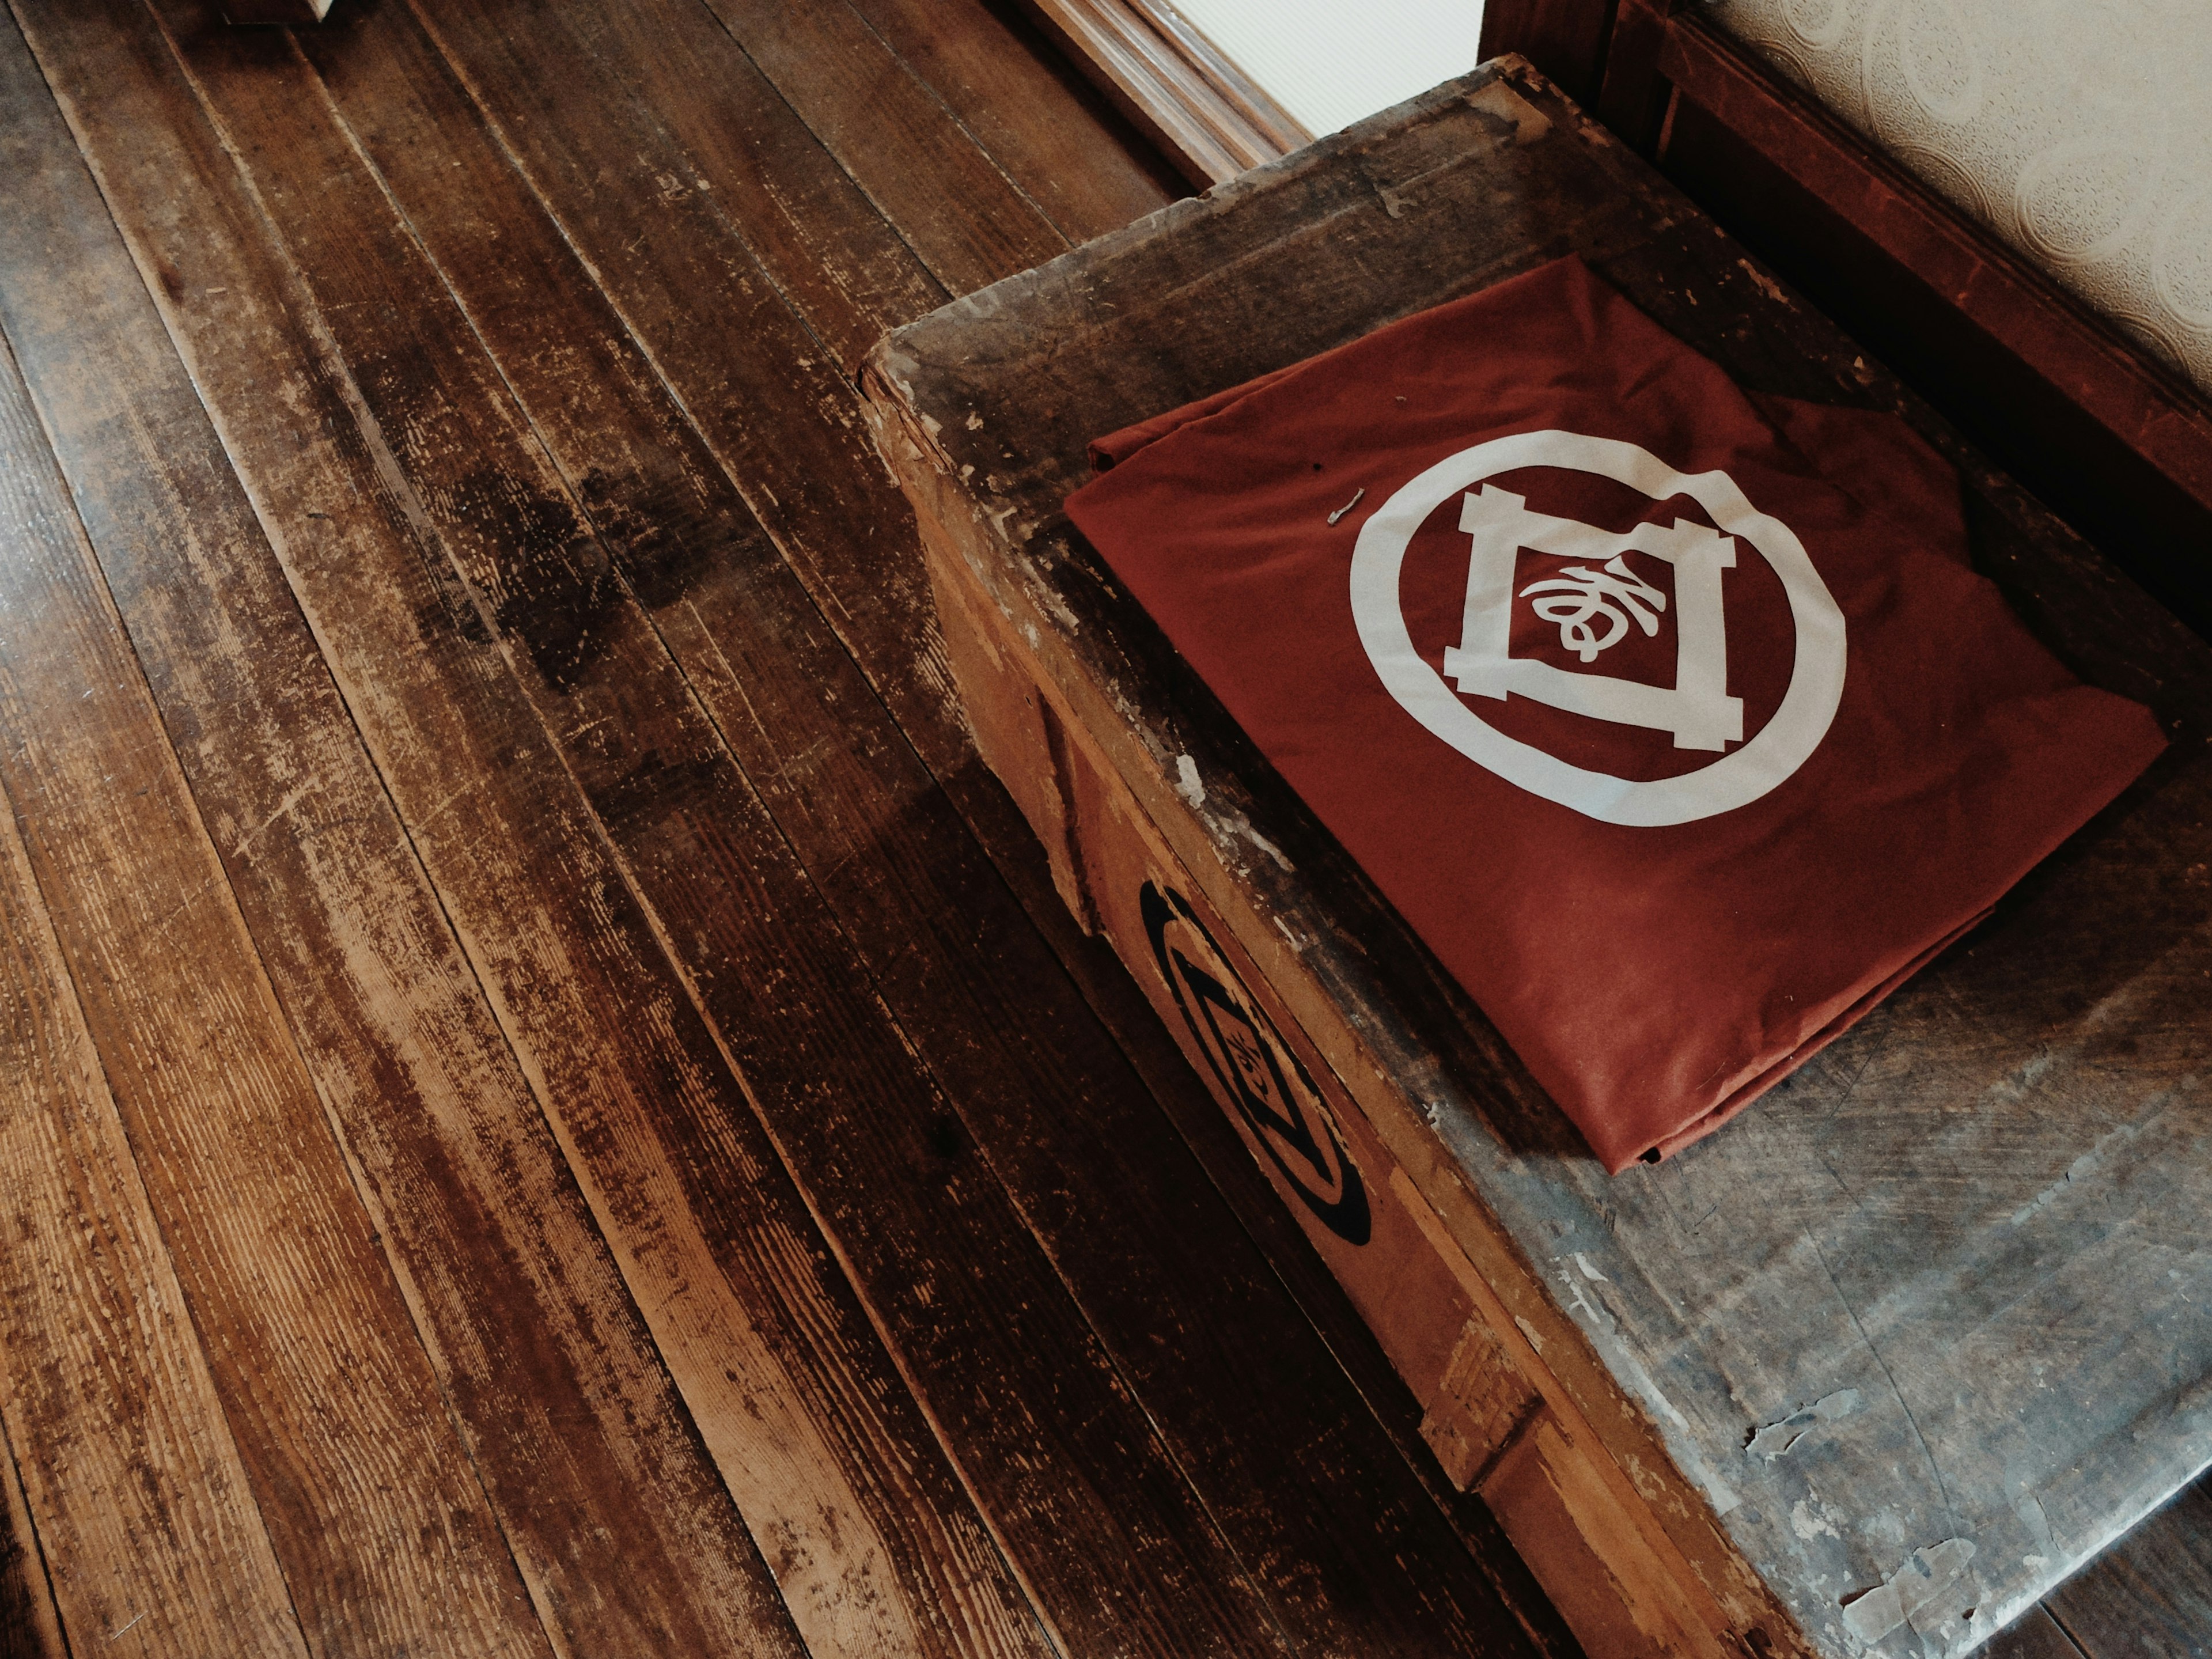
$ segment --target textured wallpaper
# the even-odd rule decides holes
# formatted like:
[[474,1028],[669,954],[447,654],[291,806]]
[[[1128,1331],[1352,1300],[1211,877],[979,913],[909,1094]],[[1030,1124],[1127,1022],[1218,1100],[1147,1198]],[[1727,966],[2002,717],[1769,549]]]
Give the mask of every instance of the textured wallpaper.
[[2191,378],[2200,390],[2212,393],[2212,0],[1717,0],[1711,14],[1891,155]]

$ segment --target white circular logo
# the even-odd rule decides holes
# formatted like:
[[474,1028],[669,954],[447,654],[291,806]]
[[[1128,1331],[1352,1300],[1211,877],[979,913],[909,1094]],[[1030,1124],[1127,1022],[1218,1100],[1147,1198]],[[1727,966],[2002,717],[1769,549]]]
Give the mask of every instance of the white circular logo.
[[[1492,439],[1437,463],[1402,487],[1367,520],[1358,538],[1349,581],[1356,629],[1375,670],[1391,695],[1427,730],[1488,770],[1524,789],[1604,823],[1639,826],[1676,825],[1725,812],[1758,799],[1794,774],[1825,738],[1840,701],[1845,671],[1845,620],[1796,535],[1781,521],[1755,510],[1727,473],[1682,474],[1629,442],[1553,429]],[[1577,767],[1503,732],[1480,718],[1460,694],[1504,699],[1516,694],[1597,719],[1673,732],[1676,748],[1718,751],[1722,757],[1697,771],[1641,781]],[[1729,695],[1722,572],[1735,566],[1736,538],[1747,541],[1781,580],[1796,632],[1792,675],[1778,709],[1742,747],[1742,701]],[[1622,556],[1633,549],[1672,566],[1677,648],[1673,688],[1565,669],[1509,653],[1517,554],[1520,548],[1586,561],[1518,591],[1560,629],[1561,645],[1589,664],[1635,627],[1653,636],[1668,599],[1635,574]],[[1459,528],[1472,537],[1463,636],[1443,657],[1442,674],[1416,651],[1402,612],[1400,576],[1413,535],[1453,493],[1464,492]],[[1639,524],[1623,534],[1530,511],[1522,497],[1483,483],[1497,474],[1539,465],[1614,479],[1656,501],[1686,495],[1719,526]]]

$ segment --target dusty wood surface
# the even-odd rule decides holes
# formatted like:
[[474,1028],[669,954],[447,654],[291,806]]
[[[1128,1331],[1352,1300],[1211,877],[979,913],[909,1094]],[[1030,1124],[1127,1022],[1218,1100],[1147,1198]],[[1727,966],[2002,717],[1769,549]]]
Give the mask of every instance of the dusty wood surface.
[[[515,1655],[545,1653],[544,1641],[344,1162],[118,620],[80,540],[66,532],[19,538],[8,560],[12,635],[0,703],[0,771],[155,1213],[203,1338],[240,1455],[310,1642],[333,1653],[446,1644]],[[24,86],[28,64],[11,29],[3,38],[10,88]],[[70,514],[59,477],[46,475],[44,519]],[[234,1201],[216,1209],[198,1198],[216,1189]],[[10,471],[20,488],[39,477],[25,466]]]
[[[9,1198],[4,1248],[6,1328],[0,1342],[0,1402],[9,1443],[29,1454],[9,1474],[10,1516],[27,1512],[38,1530],[9,1573],[36,1620],[37,1559],[43,1553],[62,1614],[87,1645],[137,1626],[179,1650],[304,1656],[307,1646],[173,1267],[163,1243],[9,799],[0,836],[0,950],[5,950],[5,1048],[0,1051],[0,1150]],[[9,572],[33,548],[82,566],[76,528],[12,360],[0,356],[0,447]],[[18,1512],[14,1489],[20,1472],[27,1501]]]
[[[1281,1218],[1116,965],[1068,929],[1002,791],[978,770],[945,682],[910,521],[862,434],[843,369],[883,328],[1167,199],[1165,174],[1018,21],[897,0],[537,8],[362,2],[312,35],[226,29],[200,0],[23,1],[0,43],[0,321],[30,388],[9,463],[89,533],[11,568],[26,603],[0,612],[0,664],[27,677],[0,772],[12,785],[75,733],[106,743],[21,813],[34,854],[125,914],[176,908],[190,934],[138,927],[86,998],[123,1106],[149,1096],[174,1121],[279,1076],[292,1128],[226,1154],[244,1178],[155,1164],[145,1237],[190,1271],[152,1360],[113,1357],[117,1398],[69,1393],[48,1359],[91,1293],[18,1296],[2,1353],[46,1367],[0,1407],[26,1474],[29,1544],[0,1594],[41,1592],[47,1562],[70,1650],[95,1651],[131,1615],[81,1589],[142,1528],[155,1652],[257,1651],[243,1583],[260,1571],[290,1650],[558,1653],[1574,1653],[1488,1516],[1436,1474],[1407,1401],[1315,1264],[1270,1261]],[[127,1033],[193,1023],[244,976],[260,1072],[145,1066]],[[350,1217],[264,1306],[205,1300],[240,1245]],[[138,1509],[57,1460],[102,1433],[137,1459]],[[374,1468],[370,1490],[266,1473],[307,1456]],[[76,691],[103,676],[137,686],[128,721]],[[177,831],[115,847],[101,826],[165,814]],[[196,1409],[237,1443],[169,1444]],[[445,1514],[406,1531],[407,1505],[445,1481]],[[908,158],[866,124],[876,84]],[[288,1318],[318,1340],[269,1352]]]
[[[1486,73],[939,313],[895,335],[872,370],[921,416],[905,436],[950,479],[973,467],[973,547],[1003,602],[1039,629],[1054,676],[1121,708],[1149,805],[1188,819],[1297,948],[1302,972],[1362,1020],[1368,1056],[1425,1109],[1443,1164],[1420,1176],[1448,1217],[1462,1181],[1507,1228],[1567,1321],[1650,1418],[1734,1539],[1828,1650],[1854,1651],[1841,1605],[1954,1538],[1974,1550],[1927,1626],[1954,1614],[1954,1647],[2010,1618],[2212,1456],[2212,1331],[2197,1314],[2212,1267],[2190,1233],[2212,1189],[2201,1067],[2212,975],[2206,870],[2212,656],[1762,271],[1674,193],[1523,72],[1507,87]],[[1067,533],[1059,500],[1084,477],[1085,438],[1285,363],[1571,249],[1751,388],[1899,410],[1961,464],[1980,564],[2048,644],[2088,679],[2151,702],[2177,739],[2152,774],[2022,885],[1987,926],[1735,1126],[1660,1168],[1607,1180],[1392,918]],[[1171,806],[1186,755],[1206,791],[1201,813]],[[1802,1437],[1757,1435],[1826,1401]],[[1878,1650],[1917,1651],[1918,1634],[1903,1626]]]
[[62,1659],[65,1653],[59,1621],[33,1521],[10,1448],[0,1445],[6,1462],[0,1463],[0,1498],[4,1498],[4,1532],[0,1534],[0,1659]]
[[850,0],[854,6],[1072,244],[1085,241],[1156,210],[1187,191],[1167,164],[1079,75],[1044,42],[1016,6],[945,8],[927,0]]
[[[772,1624],[775,1595],[532,1093],[532,1085],[453,938],[193,390],[51,103],[42,129],[27,104],[15,108],[10,158],[39,186],[0,249],[0,318],[32,368],[114,592],[198,797],[218,825],[227,867],[347,1148],[534,1600],[566,1644],[586,1649],[663,1640],[707,1647]],[[531,1066],[541,1084],[560,1068]]]

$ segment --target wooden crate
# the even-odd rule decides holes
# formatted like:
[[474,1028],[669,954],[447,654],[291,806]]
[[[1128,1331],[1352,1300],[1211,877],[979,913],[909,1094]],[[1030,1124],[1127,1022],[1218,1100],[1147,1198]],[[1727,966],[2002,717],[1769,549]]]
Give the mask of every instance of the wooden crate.
[[[2212,1195],[2212,1122],[2203,1075],[2211,975],[2211,655],[1526,66],[1510,59],[896,331],[867,366],[868,418],[921,518],[949,659],[980,748],[1037,830],[1070,910],[1112,943],[1425,1407],[1425,1433],[1454,1481],[1480,1489],[1594,1656],[1963,1652],[2212,1460],[2212,1258],[2192,1237]],[[1482,1018],[1248,743],[1068,526],[1060,503],[1086,475],[1085,441],[1571,251],[1750,388],[1898,410],[1960,465],[1979,564],[2048,644],[2087,679],[2153,703],[2177,740],[2152,773],[2027,881],[1987,927],[1726,1131],[1664,1164],[1608,1179]]]

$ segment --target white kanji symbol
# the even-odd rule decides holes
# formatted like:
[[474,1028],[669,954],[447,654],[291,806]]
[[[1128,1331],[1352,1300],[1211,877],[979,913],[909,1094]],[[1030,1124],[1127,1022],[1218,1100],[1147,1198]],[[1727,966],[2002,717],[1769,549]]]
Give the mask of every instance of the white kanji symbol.
[[[1472,539],[1462,641],[1444,653],[1443,672],[1464,693],[1500,699],[1515,694],[1600,720],[1670,732],[1677,748],[1717,750],[1742,739],[1742,703],[1726,691],[1727,655],[1721,575],[1735,563],[1734,538],[1678,518],[1671,526],[1644,522],[1620,534],[1528,510],[1522,496],[1487,484],[1463,496],[1460,526]],[[1641,608],[1662,609],[1665,597],[1632,574],[1623,556],[1634,549],[1673,565],[1677,649],[1676,683],[1672,689],[1607,676],[1578,673],[1510,653],[1511,611],[1518,552],[1523,547],[1553,556],[1585,559],[1614,574],[1611,581],[1585,567],[1563,578],[1532,585],[1523,595],[1565,586],[1573,592],[1553,615],[1540,599],[1537,614],[1560,623],[1563,641],[1587,663],[1626,632],[1628,617],[1608,606],[1613,629],[1601,640],[1589,629],[1588,617],[1600,605],[1600,586],[1638,605],[1638,619],[1648,635],[1656,635],[1656,619]]]
[[[1626,562],[1625,556],[1615,556],[1600,573],[1578,566],[1565,567],[1555,578],[1534,582],[1519,591],[1524,599],[1540,595],[1534,608],[1540,617],[1559,627],[1562,647],[1575,652],[1584,663],[1593,662],[1600,653],[1626,636],[1632,617],[1648,638],[1656,635],[1658,614],[1667,609],[1667,596],[1637,576]],[[1591,628],[1592,620],[1600,617],[1610,625],[1601,637]]]

